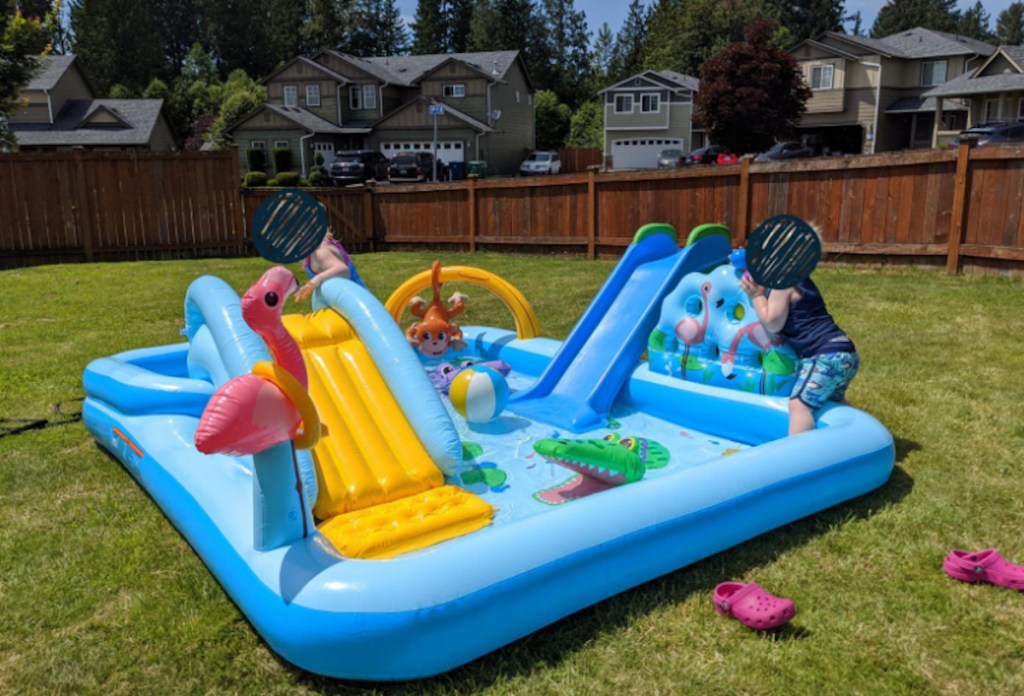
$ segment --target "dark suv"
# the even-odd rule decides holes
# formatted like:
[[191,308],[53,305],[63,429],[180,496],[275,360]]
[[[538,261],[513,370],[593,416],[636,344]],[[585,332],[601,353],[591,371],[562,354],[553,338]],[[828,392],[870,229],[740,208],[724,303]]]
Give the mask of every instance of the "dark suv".
[[1024,142],[1024,122],[1014,122],[1010,123],[995,123],[978,125],[964,130],[952,140],[951,145],[954,147],[958,146],[962,139],[970,138],[976,140],[978,146],[991,145],[1006,143]]
[[[434,177],[434,159],[432,154],[428,152],[401,152],[393,157],[388,168],[388,179],[393,182],[400,181],[411,181],[415,182],[432,181]],[[438,177],[442,175],[442,166],[438,162]]]
[[369,180],[383,181],[387,178],[388,159],[379,152],[368,150],[337,152],[334,160],[329,169],[329,175],[334,183],[338,185],[357,183],[364,183]]

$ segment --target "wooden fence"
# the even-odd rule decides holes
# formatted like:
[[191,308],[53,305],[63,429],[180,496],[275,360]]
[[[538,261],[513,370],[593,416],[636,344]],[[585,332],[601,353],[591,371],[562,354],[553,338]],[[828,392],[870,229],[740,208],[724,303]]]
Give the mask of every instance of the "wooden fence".
[[[730,226],[739,245],[758,221],[783,211],[820,223],[830,258],[879,263],[930,264],[956,272],[1024,272],[1024,147],[971,148],[966,143],[957,150],[909,152],[758,164],[620,173],[583,173],[533,179],[488,179],[441,183],[310,190],[323,202],[338,236],[355,252],[413,247],[571,252],[594,256],[619,255],[640,225],[655,221],[673,224],[682,235],[698,224],[718,221]],[[238,191],[237,161],[231,153],[162,156],[127,153],[73,153],[0,155],[0,267],[68,261],[253,254],[247,233],[255,210],[270,190]]]

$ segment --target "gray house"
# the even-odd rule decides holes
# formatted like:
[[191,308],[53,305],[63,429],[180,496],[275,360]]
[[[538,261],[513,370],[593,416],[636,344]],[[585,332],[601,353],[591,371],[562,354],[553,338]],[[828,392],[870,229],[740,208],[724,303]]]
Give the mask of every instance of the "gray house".
[[513,174],[526,153],[535,146],[534,92],[519,51],[360,58],[326,49],[312,58],[297,57],[263,80],[268,92],[267,103],[232,126],[226,131],[239,147],[243,170],[247,167],[246,151],[251,148],[263,149],[286,148],[292,152],[293,167],[306,176],[318,152],[330,164],[337,150],[376,149],[389,158],[402,151],[434,151],[442,162],[486,161],[489,173]]
[[10,115],[9,125],[21,150],[54,150],[80,147],[97,150],[139,149],[153,151],[170,151],[176,149],[171,129],[163,113],[163,99],[94,99],[92,91],[72,55],[42,57],[38,72],[20,94],[25,105]]
[[604,152],[606,159],[610,156],[612,169],[627,169],[656,168],[659,153],[663,150],[675,148],[686,152],[702,144],[702,134],[693,132],[694,97],[699,87],[697,78],[666,70],[658,71],[649,70],[624,80],[601,91],[604,115]]

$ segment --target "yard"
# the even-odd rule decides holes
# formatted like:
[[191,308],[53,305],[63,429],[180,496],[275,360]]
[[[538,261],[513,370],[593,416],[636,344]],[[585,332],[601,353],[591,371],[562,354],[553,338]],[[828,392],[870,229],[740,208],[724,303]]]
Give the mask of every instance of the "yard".
[[[863,367],[848,397],[887,426],[897,442],[896,470],[884,487],[607,600],[445,675],[415,683],[359,684],[328,680],[298,670],[271,653],[181,536],[120,464],[99,447],[79,421],[82,370],[89,360],[126,349],[179,342],[185,289],[198,275],[217,274],[242,293],[268,265],[258,258],[46,266],[0,272],[8,296],[0,316],[0,593],[0,693],[228,693],[609,694],[744,693],[819,694],[1024,693],[1024,594],[991,586],[959,584],[942,573],[942,558],[951,549],[998,547],[1007,559],[1024,564],[1021,389],[1024,286],[1019,279],[973,276],[953,277],[935,272],[831,268],[815,274],[833,313],[858,344]],[[444,254],[443,263],[481,266],[516,285],[534,306],[545,335],[563,338],[611,270],[613,263],[576,257]],[[715,584],[727,580],[753,581],[796,602],[799,615],[778,633],[760,635],[713,612],[710,597]],[[361,275],[382,300],[406,278],[429,267],[433,254],[392,252],[356,256]],[[504,306],[479,288],[473,287],[466,322],[512,326]]]

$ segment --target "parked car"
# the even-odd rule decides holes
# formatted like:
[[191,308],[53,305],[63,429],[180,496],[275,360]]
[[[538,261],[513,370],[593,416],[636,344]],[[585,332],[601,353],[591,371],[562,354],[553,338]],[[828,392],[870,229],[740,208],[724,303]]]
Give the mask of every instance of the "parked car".
[[716,164],[719,155],[728,151],[724,148],[716,145],[709,145],[704,147],[693,150],[686,156],[685,163],[687,166]]
[[357,183],[364,183],[369,180],[383,181],[387,178],[388,159],[381,153],[369,150],[337,152],[328,172],[331,179],[337,185]]
[[561,161],[558,153],[551,151],[535,151],[528,156],[521,164],[519,170],[520,175],[526,176],[533,175],[548,175],[559,174],[561,169]]
[[798,158],[810,157],[815,155],[814,149],[800,142],[794,141],[785,141],[776,143],[770,148],[764,152],[757,155],[754,162],[763,162],[783,160]]
[[[388,168],[388,180],[392,182],[409,181],[415,182],[434,181],[434,156],[428,152],[401,152],[393,157]],[[437,175],[441,175],[440,168]]]
[[1011,123],[995,123],[978,125],[964,130],[952,140],[951,146],[958,147],[962,139],[971,138],[976,139],[977,146],[1005,143],[1024,142],[1024,123],[1019,122]]
[[657,164],[657,168],[672,168],[684,166],[685,162],[685,156],[681,149],[664,149],[659,154]]

